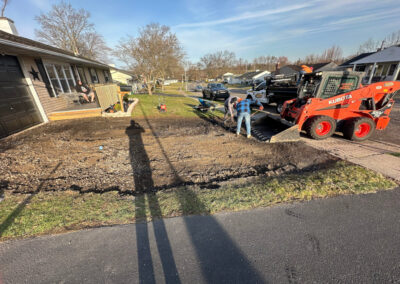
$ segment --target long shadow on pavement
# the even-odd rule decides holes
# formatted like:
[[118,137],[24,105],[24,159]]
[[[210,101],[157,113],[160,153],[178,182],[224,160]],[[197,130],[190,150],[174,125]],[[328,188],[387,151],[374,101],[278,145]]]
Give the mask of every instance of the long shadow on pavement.
[[[150,165],[150,161],[143,144],[142,134],[144,131],[143,127],[136,123],[132,120],[130,126],[125,130],[129,138],[129,148],[130,158],[133,174],[135,190],[138,194],[135,200],[135,217],[137,221],[136,226],[137,253],[139,269],[139,283],[155,283],[155,278],[149,238],[148,223],[144,223],[139,221],[146,221],[146,198],[149,204],[150,212],[152,219],[161,217],[161,210],[156,196],[152,191],[154,187],[154,183],[152,177],[152,171]],[[180,283],[179,277],[173,256],[171,247],[166,230],[165,224],[162,220],[156,226],[153,221],[153,228],[166,283]]]
[[[207,283],[264,283],[262,276],[256,271],[247,258],[241,251],[223,228],[213,216],[193,216],[184,218],[184,222],[200,266],[202,274]],[[188,215],[198,212],[208,212],[208,210],[194,192],[186,188],[181,188],[177,193],[177,197],[180,203],[181,209],[183,214]],[[142,109],[145,120],[159,146],[163,156],[175,177],[175,181],[178,182],[183,180],[179,175],[169,158],[165,149],[147,117]],[[160,247],[167,245],[164,249],[170,253],[170,247],[169,242],[163,244],[157,243],[159,251],[165,251]],[[164,223],[162,221],[163,231],[166,234]],[[137,149],[131,149],[131,153],[136,153]],[[134,147],[134,143],[130,143],[131,147]],[[143,147],[141,152],[145,153]],[[148,156],[146,163],[148,163]],[[159,213],[161,218],[161,211]]]

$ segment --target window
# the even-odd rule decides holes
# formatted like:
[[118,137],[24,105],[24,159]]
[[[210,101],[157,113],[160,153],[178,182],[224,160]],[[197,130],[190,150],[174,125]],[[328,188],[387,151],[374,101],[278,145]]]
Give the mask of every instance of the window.
[[86,84],[88,83],[87,80],[83,67],[77,67],[79,77],[81,81],[81,82]]
[[393,76],[395,70],[397,66],[397,64],[391,64],[388,72],[387,76]]
[[50,81],[57,94],[60,92],[65,93],[71,93],[74,88],[75,84],[75,79],[73,78],[72,71],[70,66],[65,64],[53,64],[47,63],[49,64],[45,64],[45,67],[49,76]]
[[62,92],[61,86],[59,81],[58,78],[56,71],[54,67],[54,65],[50,64],[45,64],[45,67],[49,76],[50,81],[57,95],[60,92]]
[[352,76],[348,77],[344,77],[330,76],[327,80],[325,84],[324,89],[320,97],[324,99],[328,98],[333,97],[340,94],[349,92],[349,91],[353,90],[357,87],[358,83],[358,78]]
[[106,83],[110,81],[110,76],[108,70],[103,70],[105,81]]
[[364,65],[357,65],[355,69],[355,71],[362,72],[364,72],[366,68],[366,66]]
[[93,68],[89,68],[89,72],[91,76],[91,79],[92,83],[99,83],[99,82],[96,70]]

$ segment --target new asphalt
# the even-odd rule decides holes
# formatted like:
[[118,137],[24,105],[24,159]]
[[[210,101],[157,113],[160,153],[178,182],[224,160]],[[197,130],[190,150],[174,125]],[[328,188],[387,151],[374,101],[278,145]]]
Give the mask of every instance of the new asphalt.
[[328,199],[282,205],[248,211],[218,214],[213,216],[192,216],[158,220],[154,222],[99,228],[70,233],[2,243],[0,245],[0,283],[176,283],[400,283],[400,188],[396,190],[356,196],[342,196]]

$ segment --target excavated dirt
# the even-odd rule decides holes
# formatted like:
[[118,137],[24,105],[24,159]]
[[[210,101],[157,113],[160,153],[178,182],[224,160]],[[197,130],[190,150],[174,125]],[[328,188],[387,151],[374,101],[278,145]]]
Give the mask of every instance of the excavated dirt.
[[333,157],[324,152],[320,152],[301,143],[270,144],[262,143],[254,139],[239,138],[219,126],[198,118],[194,119],[175,118],[140,120],[133,121],[125,118],[94,118],[90,119],[53,122],[13,137],[0,140],[0,188],[17,193],[26,193],[40,191],[76,190],[82,192],[102,192],[116,190],[123,194],[134,194],[139,192],[161,190],[183,185],[192,185],[204,188],[218,188],[220,183],[233,182],[250,177],[278,175],[288,172],[311,170],[327,166],[336,161]]

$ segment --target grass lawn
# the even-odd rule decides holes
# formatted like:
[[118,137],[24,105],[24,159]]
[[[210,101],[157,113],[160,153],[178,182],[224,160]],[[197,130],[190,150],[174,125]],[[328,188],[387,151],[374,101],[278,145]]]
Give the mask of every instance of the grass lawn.
[[[133,95],[131,96],[139,99],[139,105],[135,109],[132,114],[132,118],[141,118],[145,115],[149,118],[153,118],[177,116],[185,118],[198,117],[196,113],[197,111],[192,108],[200,103],[196,99],[190,98],[182,96],[183,97],[176,97],[160,96],[156,94],[152,95]],[[158,110],[158,106],[160,102],[165,103],[167,107],[167,112],[163,113]],[[223,112],[216,110],[213,113],[214,115],[223,116]],[[209,116],[209,113],[204,114]]]
[[115,192],[81,194],[73,191],[55,192],[41,192],[31,195],[14,195],[6,194],[5,200],[0,203],[0,240],[20,238],[105,225],[131,223],[135,221],[194,214],[212,214],[223,211],[235,211],[268,206],[279,203],[300,200],[308,200],[344,194],[355,194],[368,193],[395,188],[396,184],[381,175],[360,167],[343,162],[338,162],[333,168],[300,174],[292,174],[271,178],[261,178],[256,182],[250,185],[224,186],[218,189],[197,189],[179,188],[150,194],[135,196],[120,196]]

